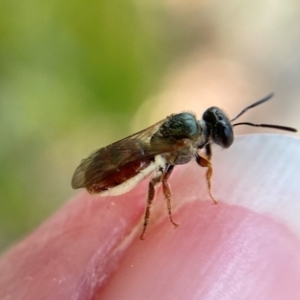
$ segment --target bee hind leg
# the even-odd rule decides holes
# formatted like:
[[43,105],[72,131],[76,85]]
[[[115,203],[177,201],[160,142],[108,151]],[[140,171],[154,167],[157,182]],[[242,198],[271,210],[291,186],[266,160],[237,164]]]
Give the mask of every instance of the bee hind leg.
[[162,182],[163,192],[166,200],[167,202],[167,207],[170,221],[175,227],[175,228],[179,225],[173,221],[172,211],[171,202],[171,191],[170,187],[168,183],[168,180],[174,168],[174,165],[169,165],[166,170],[164,174],[163,173]]
[[148,190],[147,203],[144,218],[143,230],[141,235],[139,239],[144,240],[144,235],[146,231],[147,226],[150,218],[151,210],[152,203],[155,197],[155,186],[162,181],[162,172],[160,172],[154,176],[149,183]]

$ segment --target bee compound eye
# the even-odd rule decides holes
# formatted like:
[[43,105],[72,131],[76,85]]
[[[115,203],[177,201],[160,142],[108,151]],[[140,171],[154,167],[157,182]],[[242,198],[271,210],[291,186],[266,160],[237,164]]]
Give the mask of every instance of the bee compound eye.
[[233,142],[234,138],[234,135],[231,126],[229,126],[226,124],[224,125],[222,125],[220,129],[221,129],[219,135],[220,133],[220,137],[222,145],[220,145],[224,148],[227,148],[231,146]]

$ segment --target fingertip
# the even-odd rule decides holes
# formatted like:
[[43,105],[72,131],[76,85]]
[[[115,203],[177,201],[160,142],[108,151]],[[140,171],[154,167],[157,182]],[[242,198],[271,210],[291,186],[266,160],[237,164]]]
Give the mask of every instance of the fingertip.
[[104,289],[98,290],[94,299],[117,299],[121,297],[125,299],[173,299],[175,294],[178,299],[240,299],[240,294],[245,299],[296,299],[300,277],[300,243],[296,236],[284,226],[263,215],[259,215],[246,208],[219,203],[217,210],[209,201],[196,201],[185,204],[173,217],[180,222],[180,226],[175,231],[167,218],[156,224],[147,234],[145,242],[134,241],[118,267],[118,271],[110,278]]
[[0,259],[0,298],[9,296],[13,299],[42,299],[46,296],[55,299],[70,299],[76,294],[84,297],[93,293],[95,286],[94,279],[98,277],[97,284],[101,285],[106,278],[115,268],[118,261],[130,243],[130,239],[137,234],[133,229],[139,221],[143,212],[143,206],[139,200],[140,191],[136,189],[130,193],[119,197],[102,198],[98,196],[93,196],[84,191],[68,203],[30,235],[21,242],[6,252]]

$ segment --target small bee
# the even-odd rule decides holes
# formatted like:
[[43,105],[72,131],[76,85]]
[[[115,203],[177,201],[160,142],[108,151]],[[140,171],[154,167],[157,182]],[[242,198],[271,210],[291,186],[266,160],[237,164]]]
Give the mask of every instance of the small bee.
[[234,118],[230,121],[225,113],[217,107],[211,107],[204,112],[202,119],[198,120],[193,113],[185,112],[171,115],[157,123],[139,132],[98,150],[82,161],[75,171],[72,180],[72,185],[74,189],[85,187],[90,193],[105,196],[113,196],[122,194],[129,191],[152,173],[152,177],[149,183],[146,208],[142,233],[140,238],[143,240],[150,216],[150,209],[155,196],[155,186],[161,183],[166,201],[170,221],[175,227],[179,226],[173,221],[171,205],[171,191],[168,181],[175,165],[186,164],[194,158],[199,166],[207,168],[206,177],[209,194],[214,204],[218,204],[212,194],[211,178],[213,173],[211,161],[212,152],[210,147],[213,143],[225,148],[230,147],[234,140],[233,126],[245,125],[272,128],[286,131],[297,132],[294,128],[284,126],[267,124],[255,124],[247,122],[231,123],[248,110],[269,100],[274,95],[271,94],[244,109]]

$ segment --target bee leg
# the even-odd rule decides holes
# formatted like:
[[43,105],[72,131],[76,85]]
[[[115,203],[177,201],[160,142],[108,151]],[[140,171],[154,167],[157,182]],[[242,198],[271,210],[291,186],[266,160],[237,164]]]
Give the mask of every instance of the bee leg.
[[167,202],[167,206],[169,217],[171,222],[175,227],[175,228],[179,225],[173,221],[171,205],[171,190],[169,185],[168,182],[167,182],[174,168],[174,165],[169,165],[164,174],[163,173],[162,182],[163,192],[166,200]]
[[201,156],[197,154],[196,157],[196,162],[202,167],[207,167],[206,178],[207,183],[209,192],[209,194],[215,205],[218,203],[212,194],[211,176],[212,178],[213,170],[212,165],[210,161],[211,155],[211,148],[209,144],[207,145],[206,145],[205,149],[207,157],[208,158],[201,157]]
[[205,152],[206,156],[209,161],[211,160],[212,154],[211,145],[209,144],[208,143],[205,147]]
[[141,240],[144,240],[144,235],[146,231],[146,229],[148,225],[149,218],[150,218],[152,202],[153,202],[155,195],[155,186],[159,183],[161,182],[162,177],[162,173],[160,170],[159,173],[153,177],[149,183],[148,191],[147,204],[144,219],[143,229],[142,233],[140,237]]

